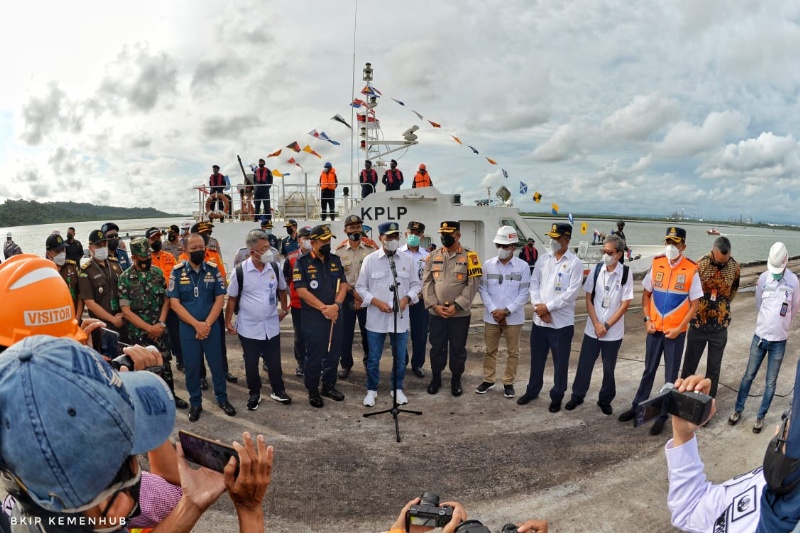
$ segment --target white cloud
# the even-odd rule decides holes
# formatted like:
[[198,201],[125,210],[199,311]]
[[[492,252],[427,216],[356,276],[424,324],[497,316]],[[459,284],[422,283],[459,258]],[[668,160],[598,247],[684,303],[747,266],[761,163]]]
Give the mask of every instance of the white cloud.
[[668,157],[681,157],[692,156],[719,146],[727,139],[739,137],[744,133],[749,121],[747,117],[738,111],[710,112],[701,126],[696,126],[684,121],[679,122],[668,131],[664,138],[654,149],[657,154]]
[[547,141],[539,146],[533,151],[532,156],[536,160],[548,162],[562,161],[574,156],[575,157],[579,139],[578,128],[572,124],[566,124],[559,127]]
[[627,139],[636,140],[647,140],[650,135],[678,119],[680,115],[679,105],[675,100],[669,99],[657,94],[637,95],[630,104],[623,108],[616,110],[603,120],[602,125],[605,134],[612,137],[617,136]]
[[708,158],[702,167],[702,177],[713,178],[739,178],[752,176],[773,178],[780,177],[790,178],[795,177],[800,173],[800,147],[792,135],[783,137],[767,132],[760,135],[756,138],[747,139],[734,144],[729,144],[719,152]]

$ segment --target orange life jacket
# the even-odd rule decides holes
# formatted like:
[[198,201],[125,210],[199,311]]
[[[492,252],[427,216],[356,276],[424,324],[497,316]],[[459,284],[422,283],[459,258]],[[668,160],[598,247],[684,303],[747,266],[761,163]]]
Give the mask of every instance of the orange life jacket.
[[[298,308],[298,309],[302,307],[300,298],[296,290],[293,279],[291,279],[289,284],[290,294],[290,301],[291,307]],[[286,256],[286,260],[289,261],[290,266],[292,271],[293,270],[297,259],[303,254],[303,249],[298,249],[291,252]]]
[[271,174],[271,171],[266,167],[262,168],[260,167],[255,170],[254,176],[256,184],[268,184],[268,178]]
[[162,251],[160,252],[151,252],[152,264],[162,270],[166,281],[168,282],[173,268],[177,262],[174,256],[171,253]]
[[363,169],[360,174],[360,184],[368,184],[377,185],[378,179],[377,172],[373,169]]
[[[683,256],[675,267],[670,267],[669,261],[666,256],[662,254],[653,259],[651,274],[653,290],[651,300],[649,314],[658,332],[676,328],[687,314],[689,307],[689,293],[697,267],[695,262]],[[681,330],[686,331],[689,324]]]
[[220,173],[218,174],[214,174],[210,175],[209,181],[210,187],[221,187],[225,186],[225,176]]
[[430,177],[428,173],[426,172],[423,174],[419,172],[414,176],[413,187],[415,188],[428,187],[432,186],[432,182]]
[[336,175],[335,169],[332,168],[327,171],[323,171],[320,176],[320,184],[322,190],[335,190],[337,186],[338,182]]

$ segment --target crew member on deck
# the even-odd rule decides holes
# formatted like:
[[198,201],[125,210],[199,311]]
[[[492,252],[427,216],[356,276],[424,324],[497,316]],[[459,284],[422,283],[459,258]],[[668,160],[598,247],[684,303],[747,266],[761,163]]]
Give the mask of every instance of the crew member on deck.
[[429,174],[427,172],[425,164],[420,164],[418,171],[413,180],[412,188],[417,188],[428,187],[432,186],[432,181]]
[[[219,172],[220,168],[217,164],[212,166],[213,173],[210,175],[209,180],[210,194],[216,194],[223,195],[226,183],[224,175]],[[221,199],[217,198],[211,205],[211,210],[224,210],[224,204]]]
[[271,220],[270,191],[273,181],[273,176],[271,170],[265,166],[265,159],[259,159],[258,166],[255,170],[254,174],[255,186],[254,200],[255,208],[255,214],[260,215],[262,202],[264,206],[264,218],[261,220]]
[[390,168],[386,170],[382,178],[382,182],[385,186],[385,191],[392,191],[399,190],[404,181],[403,173],[397,167],[397,161],[392,159],[390,163]]
[[321,202],[321,220],[324,222],[329,215],[331,220],[335,220],[336,211],[335,208],[335,191],[338,185],[338,181],[335,170],[330,162],[325,162],[323,171],[320,176]]
[[359,178],[359,182],[361,185],[361,199],[365,198],[374,192],[375,192],[378,182],[378,178],[376,170],[372,168],[372,162],[369,160],[365,160],[365,168],[360,173]]

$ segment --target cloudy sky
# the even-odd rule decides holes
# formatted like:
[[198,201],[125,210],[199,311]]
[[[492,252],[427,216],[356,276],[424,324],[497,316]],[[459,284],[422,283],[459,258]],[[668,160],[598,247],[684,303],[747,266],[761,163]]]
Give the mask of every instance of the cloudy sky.
[[[356,90],[360,89],[363,63],[372,62],[376,86],[384,95],[378,110],[387,139],[417,123],[420,144],[397,157],[408,179],[424,161],[437,187],[472,200],[486,196],[486,187],[508,186],[520,208],[543,211],[556,201],[562,211],[661,215],[677,211],[711,217],[751,216],[758,220],[796,223],[800,205],[799,88],[800,4],[792,2],[692,0],[653,2],[535,0],[361,1],[355,14],[356,1],[78,0],[0,0],[0,65],[3,76],[0,92],[0,198],[85,201],[125,206],[152,206],[175,213],[192,211],[192,187],[206,180],[215,162],[236,182],[239,177],[237,154],[248,164],[295,140],[323,155],[298,157],[314,182],[324,161],[330,160],[345,181],[350,169],[350,130],[329,119],[338,112],[350,121],[355,21]],[[340,148],[307,136],[314,127],[343,142]],[[286,163],[286,149],[275,165],[296,180],[300,170]],[[451,134],[479,150],[480,156],[452,141]],[[410,109],[443,126],[438,130],[417,118]],[[534,190],[543,193],[542,205],[530,200]],[[528,195],[518,195],[520,180],[529,186]]]

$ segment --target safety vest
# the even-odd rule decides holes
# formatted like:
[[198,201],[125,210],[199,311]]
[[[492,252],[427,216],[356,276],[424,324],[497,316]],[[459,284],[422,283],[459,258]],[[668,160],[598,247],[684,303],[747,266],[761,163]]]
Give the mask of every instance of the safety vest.
[[386,180],[385,184],[389,186],[394,186],[395,183],[402,184],[403,182],[403,177],[402,172],[398,169],[388,169],[385,173]]
[[360,183],[364,184],[368,184],[377,185],[377,179],[378,181],[377,172],[373,169],[363,169],[360,174]]
[[162,270],[165,280],[169,280],[173,268],[177,262],[175,258],[171,253],[163,251],[163,248],[162,251],[157,253],[153,252],[151,253],[152,265],[157,267]]
[[[298,309],[302,307],[300,298],[296,290],[293,279],[289,279],[289,283],[290,297],[290,301],[291,307],[298,308]],[[297,249],[287,255],[286,259],[289,263],[292,271],[293,270],[297,259],[301,256],[303,252],[301,249]]]
[[271,172],[267,167],[262,168],[260,167],[255,170],[254,178],[255,176],[255,183],[260,184],[268,184],[268,178],[271,174]]
[[428,173],[426,172],[423,174],[419,172],[414,177],[414,188],[428,187],[432,186],[432,182]]
[[[688,312],[690,304],[689,297],[692,281],[697,270],[696,263],[682,255],[681,259],[676,266],[670,267],[669,261],[666,256],[662,254],[653,259],[651,274],[653,291],[651,297],[649,314],[657,330],[661,332],[678,327]],[[688,323],[682,331],[687,331]]]
[[335,190],[337,186],[338,181],[336,175],[335,169],[331,168],[331,169],[322,172],[320,176],[320,184],[322,190]]
[[210,187],[221,187],[225,185],[225,176],[221,174],[212,174],[209,179]]

